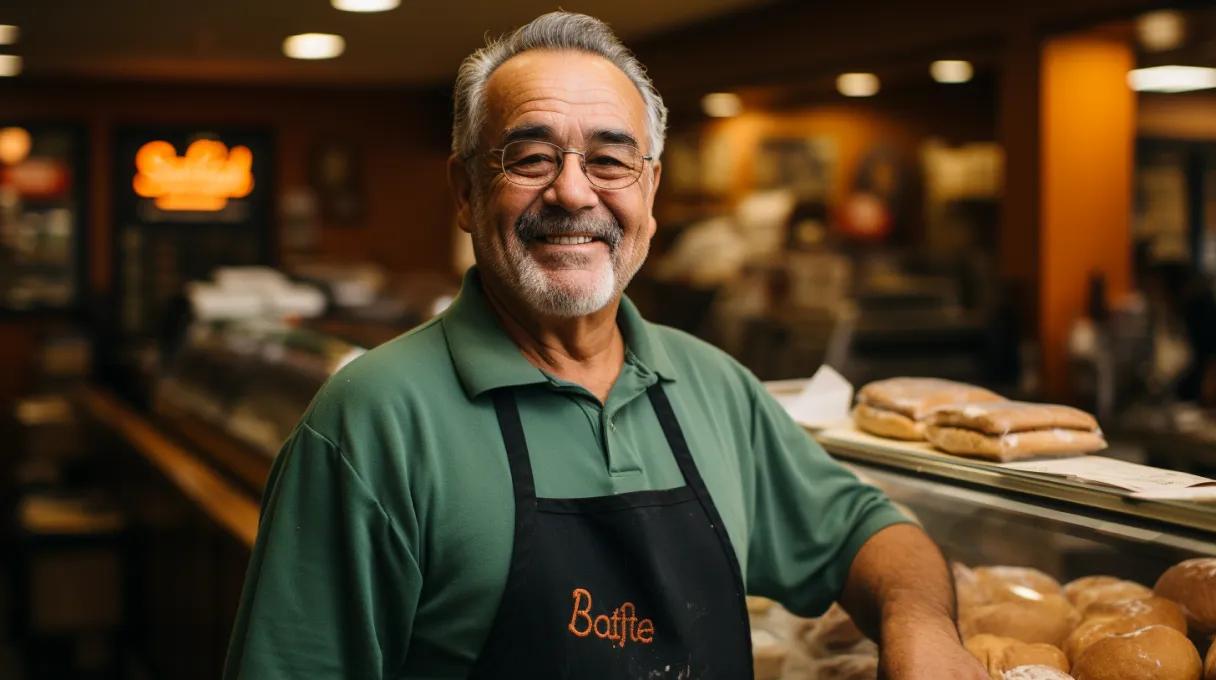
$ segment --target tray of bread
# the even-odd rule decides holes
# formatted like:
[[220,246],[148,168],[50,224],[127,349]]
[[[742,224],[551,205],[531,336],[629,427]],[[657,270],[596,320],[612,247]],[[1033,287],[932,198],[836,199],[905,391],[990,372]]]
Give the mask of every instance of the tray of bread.
[[[1211,640],[1216,631],[1216,558],[1198,558],[1180,562],[1162,573],[1156,583],[1147,585],[1104,574],[1088,575],[1063,584],[1040,570],[1016,566],[969,566],[952,562],[958,605],[959,634],[967,650],[981,662],[992,680],[1216,680],[1216,647]],[[748,608],[751,621],[757,680],[877,680],[880,650],[852,621],[846,611],[835,603],[819,618],[798,617],[768,599],[748,596]]]

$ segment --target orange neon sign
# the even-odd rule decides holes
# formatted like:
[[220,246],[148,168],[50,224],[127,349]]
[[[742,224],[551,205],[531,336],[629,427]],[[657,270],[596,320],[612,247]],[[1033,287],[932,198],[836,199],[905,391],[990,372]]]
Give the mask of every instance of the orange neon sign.
[[218,211],[225,207],[229,199],[246,197],[253,190],[252,153],[246,146],[236,146],[230,150],[221,142],[203,139],[192,142],[184,155],[179,157],[173,145],[165,141],[151,141],[141,147],[135,156],[136,174],[133,181],[134,192],[141,197],[154,198],[156,207],[168,211]]

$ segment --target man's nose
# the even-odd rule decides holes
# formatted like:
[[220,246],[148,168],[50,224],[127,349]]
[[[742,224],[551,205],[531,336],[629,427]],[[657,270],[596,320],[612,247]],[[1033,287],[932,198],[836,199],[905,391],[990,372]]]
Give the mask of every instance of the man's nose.
[[597,206],[600,198],[582,168],[581,156],[574,153],[567,153],[560,172],[543,194],[544,201],[548,204],[559,206],[572,214],[584,209]]

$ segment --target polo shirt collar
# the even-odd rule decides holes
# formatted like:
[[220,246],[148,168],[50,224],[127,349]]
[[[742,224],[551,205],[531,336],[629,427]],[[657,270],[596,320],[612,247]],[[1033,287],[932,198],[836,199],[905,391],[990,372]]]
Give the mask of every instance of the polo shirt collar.
[[[465,274],[459,295],[441,317],[450,355],[462,386],[471,399],[487,391],[502,387],[549,383],[549,376],[529,362],[501,327],[484,294],[476,267],[472,267]],[[636,307],[628,298],[623,296],[618,313],[618,322],[628,351],[635,360],[667,381],[675,380],[676,376],[670,357],[651,327],[641,316]]]

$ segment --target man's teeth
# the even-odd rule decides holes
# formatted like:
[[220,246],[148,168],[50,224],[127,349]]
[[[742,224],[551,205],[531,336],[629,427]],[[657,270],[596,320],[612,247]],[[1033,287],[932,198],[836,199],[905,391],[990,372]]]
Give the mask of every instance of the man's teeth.
[[544,241],[550,244],[561,245],[579,245],[592,242],[594,239],[589,236],[545,236]]

